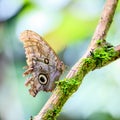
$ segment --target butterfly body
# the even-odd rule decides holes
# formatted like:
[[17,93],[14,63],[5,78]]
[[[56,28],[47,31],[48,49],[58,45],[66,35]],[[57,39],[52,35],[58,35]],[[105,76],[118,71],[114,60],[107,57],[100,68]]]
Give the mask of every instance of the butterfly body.
[[27,59],[27,69],[24,74],[25,76],[31,74],[31,75],[28,79],[25,84],[28,86],[29,84],[31,88],[30,87],[29,91],[32,96],[36,96],[36,95],[40,90],[47,91],[52,91],[55,87],[55,81],[59,80],[60,77],[65,68],[65,66],[63,62],[59,59],[54,51],[49,45],[41,36],[34,32],[30,30],[26,30],[21,34],[20,38],[24,45],[26,57]]

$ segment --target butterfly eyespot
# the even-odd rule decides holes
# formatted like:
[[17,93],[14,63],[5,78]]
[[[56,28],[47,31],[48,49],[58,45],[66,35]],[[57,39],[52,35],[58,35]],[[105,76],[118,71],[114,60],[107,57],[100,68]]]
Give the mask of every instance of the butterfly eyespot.
[[44,61],[45,64],[49,64],[49,59],[45,58]]
[[43,74],[41,74],[40,73],[39,78],[38,80],[40,84],[45,85],[48,81],[47,77]]

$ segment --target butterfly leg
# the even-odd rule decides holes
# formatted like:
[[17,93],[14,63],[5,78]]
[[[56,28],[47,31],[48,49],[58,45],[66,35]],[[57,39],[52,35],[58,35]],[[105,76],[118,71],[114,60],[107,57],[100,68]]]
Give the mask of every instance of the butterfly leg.
[[25,76],[32,73],[33,69],[32,67],[28,68],[23,74],[23,76]]

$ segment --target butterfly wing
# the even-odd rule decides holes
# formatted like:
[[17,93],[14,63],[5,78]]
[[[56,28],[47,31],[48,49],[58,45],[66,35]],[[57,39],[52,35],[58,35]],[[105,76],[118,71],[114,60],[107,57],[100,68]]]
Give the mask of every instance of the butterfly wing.
[[29,90],[29,91],[32,96],[36,96],[36,95],[40,90],[47,91],[52,91],[55,87],[55,81],[59,79],[60,76],[64,70],[65,67],[62,61],[61,62],[54,51],[49,45],[41,36],[34,32],[30,30],[26,30],[21,34],[20,39],[23,43],[24,44],[25,52],[27,60],[27,69],[24,73],[25,76],[29,74],[31,74],[31,75],[28,79],[25,84],[28,85],[32,86],[31,87]]

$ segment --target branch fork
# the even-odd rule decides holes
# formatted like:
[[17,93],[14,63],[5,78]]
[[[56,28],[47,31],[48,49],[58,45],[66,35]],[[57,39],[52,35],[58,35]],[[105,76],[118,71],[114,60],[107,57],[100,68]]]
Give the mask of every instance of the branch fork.
[[95,32],[93,36],[90,44],[86,52],[83,56],[71,69],[64,80],[59,81],[59,82],[56,87],[51,96],[45,105],[39,113],[32,119],[35,120],[55,120],[56,118],[59,114],[62,108],[65,103],[69,98],[79,87],[85,75],[89,72],[95,69],[100,68],[114,61],[119,58],[120,58],[120,45],[116,46],[115,47],[111,45],[105,40],[109,29],[111,24],[113,20],[113,18],[118,2],[118,0],[106,0],[106,1],[101,17],[97,26]]

